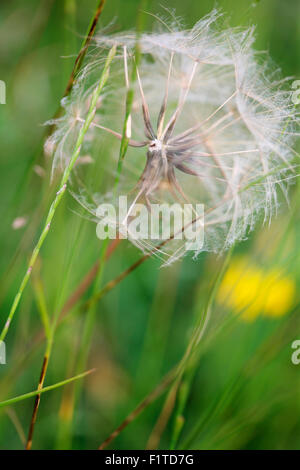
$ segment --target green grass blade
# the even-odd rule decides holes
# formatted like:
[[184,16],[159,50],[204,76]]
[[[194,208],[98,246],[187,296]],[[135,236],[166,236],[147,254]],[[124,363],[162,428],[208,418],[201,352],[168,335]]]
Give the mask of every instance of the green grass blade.
[[31,398],[35,396],[55,389],[68,384],[74,381],[81,379],[95,371],[95,369],[93,369],[82,373],[70,378],[49,386],[47,386],[39,390],[40,389],[24,394],[20,395],[16,397],[0,402],[0,408],[17,403],[26,399]]

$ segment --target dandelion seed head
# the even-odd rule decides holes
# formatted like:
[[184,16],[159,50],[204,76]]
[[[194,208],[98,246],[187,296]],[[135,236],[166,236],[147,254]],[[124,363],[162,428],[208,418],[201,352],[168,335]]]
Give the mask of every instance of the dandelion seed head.
[[[266,54],[256,52],[253,46],[255,38],[254,28],[222,28],[220,11],[214,10],[189,29],[185,29],[171,11],[165,19],[157,18],[155,30],[139,37],[139,62],[136,57],[136,34],[132,32],[97,36],[93,48],[70,96],[62,102],[65,109],[65,115],[56,121],[56,130],[46,145],[54,147],[54,168],[63,167],[70,157],[72,147],[84,120],[89,100],[99,78],[107,50],[114,44],[119,47],[111,68],[110,78],[102,96],[83,149],[95,159],[99,148],[109,139],[109,154],[103,163],[106,188],[99,188],[100,197],[95,196],[93,202],[114,201],[119,194],[127,194],[133,203],[170,202],[204,203],[205,209],[205,229],[203,250],[219,252],[228,248],[236,241],[245,239],[259,217],[268,224],[280,205],[280,191],[287,199],[287,188],[298,173],[298,154],[294,149],[299,130],[299,115],[291,99],[293,91],[287,79],[283,79]],[[145,251],[152,251],[171,262],[185,254],[184,241],[175,240],[158,249],[153,240],[131,241]],[[111,191],[115,182],[124,119],[126,98],[129,87],[133,90],[134,97],[125,132],[130,144],[124,160],[117,193]],[[82,190],[77,198],[91,213],[93,204],[88,203]],[[137,79],[131,83],[129,70],[137,70]]]

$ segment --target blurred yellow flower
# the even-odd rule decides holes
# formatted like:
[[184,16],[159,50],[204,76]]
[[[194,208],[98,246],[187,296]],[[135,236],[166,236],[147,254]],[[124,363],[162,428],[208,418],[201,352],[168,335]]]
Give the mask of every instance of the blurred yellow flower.
[[270,317],[279,317],[287,313],[292,306],[296,288],[294,280],[281,274],[280,270],[274,269],[267,270],[257,266],[248,257],[241,257],[233,260],[228,269],[223,279],[218,292],[217,299],[220,304],[224,304],[231,308],[237,313],[246,321],[252,321],[261,314]]

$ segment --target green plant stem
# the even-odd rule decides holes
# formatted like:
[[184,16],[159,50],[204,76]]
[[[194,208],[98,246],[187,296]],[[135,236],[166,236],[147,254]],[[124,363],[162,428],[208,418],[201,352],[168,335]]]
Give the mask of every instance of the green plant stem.
[[116,48],[114,45],[109,53],[98,85],[94,91],[87,117],[81,129],[71,158],[64,172],[55,198],[50,207],[45,224],[38,241],[33,251],[25,274],[22,280],[18,291],[13,302],[12,306],[0,336],[0,340],[4,341],[9,328],[23,293],[31,274],[32,270],[45,239],[48,235],[51,223],[57,208],[65,192],[69,178],[71,172],[77,159],[78,159],[85,135],[95,115],[97,101],[102,90],[109,76],[109,66],[116,52]]
[[81,379],[94,372],[95,368],[90,370],[85,372],[77,375],[73,377],[62,381],[52,385],[45,387],[41,390],[37,390],[24,394],[18,396],[4,401],[0,402],[0,408],[17,403],[26,399],[31,398],[42,393],[44,393],[55,389],[59,387],[64,386],[76,380]]
[[123,122],[122,139],[120,149],[119,158],[117,166],[117,171],[114,186],[115,191],[118,185],[122,170],[123,162],[128,148],[129,138],[127,134],[127,130],[130,118],[131,112],[134,96],[134,85],[136,81],[137,77],[137,68],[140,62],[141,53],[140,52],[139,40],[143,29],[142,13],[142,9],[146,7],[148,0],[140,0],[140,8],[137,16],[136,31],[135,58],[131,71],[131,76],[129,85],[126,96],[125,113],[124,124]]
[[183,414],[189,395],[192,383],[198,364],[197,357],[196,359],[190,358],[193,354],[193,350],[199,343],[206,329],[210,316],[215,297],[228,266],[233,252],[233,245],[228,252],[218,273],[213,283],[203,314],[200,314],[198,326],[191,340],[192,344],[189,357],[187,357],[186,369],[182,374],[182,381],[178,389],[178,398],[175,413],[173,431],[172,433],[170,449],[173,450],[176,446],[184,424],[184,419]]
[[[78,382],[70,389],[66,389],[64,396],[62,398],[62,402],[61,409],[63,409],[66,399],[68,403],[68,412],[66,415],[64,412],[60,413],[60,419],[58,436],[57,441],[57,449],[70,448],[72,441],[72,428],[75,406],[80,396],[81,390],[80,383]],[[90,349],[91,342],[94,330],[96,310],[96,302],[85,311],[85,316],[78,357],[76,360],[75,374],[80,371],[82,366],[85,367]],[[100,253],[99,261],[96,275],[92,290],[93,294],[100,288],[107,250],[108,239],[103,241]]]
[[195,353],[197,350],[208,324],[214,299],[221,281],[226,270],[232,254],[233,246],[227,254],[219,271],[214,281],[207,300],[204,310],[200,309],[200,313],[194,331],[181,361],[178,366],[176,378],[169,392],[161,413],[147,444],[147,448],[153,449],[157,448],[162,434],[169,420],[177,401],[177,407],[175,413],[174,423],[171,440],[171,448],[174,448],[176,444],[183,426],[183,418],[182,414],[188,397],[190,387],[197,363],[195,360]]

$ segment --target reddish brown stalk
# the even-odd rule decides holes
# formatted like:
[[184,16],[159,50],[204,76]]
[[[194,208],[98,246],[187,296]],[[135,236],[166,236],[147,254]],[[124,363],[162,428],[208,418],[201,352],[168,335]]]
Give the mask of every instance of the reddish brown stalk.
[[175,370],[170,371],[154,390],[137,406],[133,412],[129,414],[116,430],[99,446],[98,450],[102,450],[106,448],[128,425],[137,418],[137,417],[141,412],[161,395],[173,381],[176,373],[176,368]]
[[[34,428],[36,421],[39,406],[40,402],[40,394],[36,396],[32,415],[29,431],[26,445],[25,449],[30,450],[32,446],[32,443]],[[42,390],[48,366],[49,357],[45,355],[42,366],[39,383],[38,386],[38,390]]]
[[99,18],[102,13],[106,0],[100,0],[100,1],[93,18],[88,33],[79,53],[77,57],[70,77],[66,88],[64,93],[64,97],[68,95],[72,89],[75,81],[76,74],[80,69],[89,46],[95,31]]
[[162,435],[164,431],[169,420],[175,405],[177,393],[178,388],[181,382],[177,380],[173,387],[171,389],[168,395],[165,403],[157,421],[147,443],[146,449],[150,449],[152,450],[157,449]]
[[[59,317],[59,323],[63,319],[66,314],[72,309],[89,287],[96,276],[100,266],[100,262],[101,261],[97,260],[90,270],[82,280],[67,300],[61,310]],[[109,246],[106,253],[106,259],[107,261],[118,246],[121,240],[118,238],[113,241]]]
[[108,282],[101,291],[97,294],[91,297],[88,301],[84,303],[83,308],[85,309],[89,307],[90,307],[90,305],[99,300],[106,294],[111,290],[118,284],[126,277],[137,268],[152,255],[152,253],[148,253],[146,254],[140,258],[128,268],[121,273],[121,274],[111,281]]
[[[72,90],[76,79],[76,76],[80,69],[89,46],[94,35],[99,18],[102,13],[106,0],[100,0],[100,1],[90,25],[88,32],[80,50],[77,56],[69,79],[65,90],[63,96],[64,97],[68,96]],[[61,104],[53,117],[54,120],[59,117],[62,111]],[[52,134],[55,128],[55,124],[52,124],[49,128],[47,134],[48,136]]]

